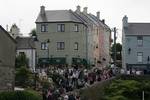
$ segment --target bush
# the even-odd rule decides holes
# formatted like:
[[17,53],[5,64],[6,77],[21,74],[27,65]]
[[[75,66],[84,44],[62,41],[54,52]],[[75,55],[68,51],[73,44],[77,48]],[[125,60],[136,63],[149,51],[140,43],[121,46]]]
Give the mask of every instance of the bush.
[[11,92],[1,92],[0,95],[0,100],[42,100],[41,96],[37,93],[33,91],[15,91]]
[[108,100],[129,100],[123,96],[117,95],[119,96],[110,97]]
[[32,76],[33,76],[29,69],[23,66],[24,67],[21,67],[16,70],[15,81],[15,85],[18,86],[27,87],[31,85],[31,81],[33,83],[31,80]]

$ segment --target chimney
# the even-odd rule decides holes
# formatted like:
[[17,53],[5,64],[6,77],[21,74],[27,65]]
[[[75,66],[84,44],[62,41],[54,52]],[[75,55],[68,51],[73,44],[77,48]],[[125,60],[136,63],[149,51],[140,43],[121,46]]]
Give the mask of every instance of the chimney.
[[80,13],[80,8],[81,8],[78,4],[76,11],[78,13]]
[[45,15],[45,6],[41,6],[40,13],[41,15]]
[[97,14],[97,18],[100,19],[100,12],[99,11],[95,14]]
[[9,31],[8,28],[8,23],[6,26],[6,31],[8,32]]
[[125,15],[122,20],[123,26],[123,28],[127,28],[128,26],[128,17]]
[[105,24],[105,19],[104,20],[103,18],[102,23]]
[[84,7],[83,9],[83,13],[86,14],[87,14],[87,11],[88,7]]

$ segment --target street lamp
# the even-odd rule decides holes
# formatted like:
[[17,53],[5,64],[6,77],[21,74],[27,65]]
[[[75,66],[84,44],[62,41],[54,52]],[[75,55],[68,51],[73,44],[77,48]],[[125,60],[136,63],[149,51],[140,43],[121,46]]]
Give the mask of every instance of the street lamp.
[[47,50],[48,56],[49,59],[49,46],[50,40],[48,38],[46,42],[47,42],[47,49],[48,51]]

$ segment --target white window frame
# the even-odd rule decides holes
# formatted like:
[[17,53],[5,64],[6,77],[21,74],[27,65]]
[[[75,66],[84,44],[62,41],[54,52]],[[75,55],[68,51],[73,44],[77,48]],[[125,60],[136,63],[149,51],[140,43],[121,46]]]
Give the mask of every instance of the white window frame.
[[74,32],[79,32],[79,25],[78,24],[74,24]]
[[57,50],[64,50],[65,48],[65,43],[63,42],[57,42]]
[[41,32],[48,32],[48,25],[46,24],[41,24]]
[[78,50],[79,48],[79,44],[80,43],[76,42],[74,44],[74,50]]
[[139,46],[143,46],[143,36],[137,36],[137,45]]
[[143,52],[137,52],[137,61],[138,63],[142,63],[143,61]]
[[65,24],[57,24],[57,32],[65,32]]
[[48,50],[48,43],[44,42],[42,42],[41,45],[41,50]]

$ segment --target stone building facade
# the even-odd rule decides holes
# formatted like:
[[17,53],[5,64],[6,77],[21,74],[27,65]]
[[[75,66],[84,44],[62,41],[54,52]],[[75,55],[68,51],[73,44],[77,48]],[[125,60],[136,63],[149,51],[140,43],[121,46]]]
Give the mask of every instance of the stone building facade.
[[[110,56],[106,56],[104,55],[109,55],[110,42],[109,41],[111,33],[110,28],[104,23],[99,19],[100,13],[97,13],[97,16],[93,15],[94,14],[89,14],[87,10],[89,8],[85,7],[81,13],[80,9],[80,5],[79,7],[78,5],[76,11],[68,10],[45,10],[45,6],[41,6],[40,12],[36,20],[36,25],[37,37],[38,41],[36,44],[38,62],[45,63],[55,62],[57,64],[70,64],[68,65],[75,64],[88,64],[98,66],[97,64],[98,60],[100,62],[102,62],[103,57],[107,62],[104,66],[109,65]],[[101,34],[105,35],[102,39],[108,41],[102,44],[100,41]],[[105,48],[102,52],[102,47],[106,47],[107,46],[106,51]],[[107,33],[105,32],[107,29]]]
[[14,89],[15,77],[15,63],[16,47],[16,43],[15,41],[9,34],[1,25],[0,27],[0,91],[7,91],[12,90]]
[[125,16],[123,18],[123,24],[122,41],[123,45],[122,50],[122,65],[125,69],[130,70],[141,70],[145,72],[150,72],[150,40],[150,23],[132,23],[128,22],[128,18],[129,17]]

